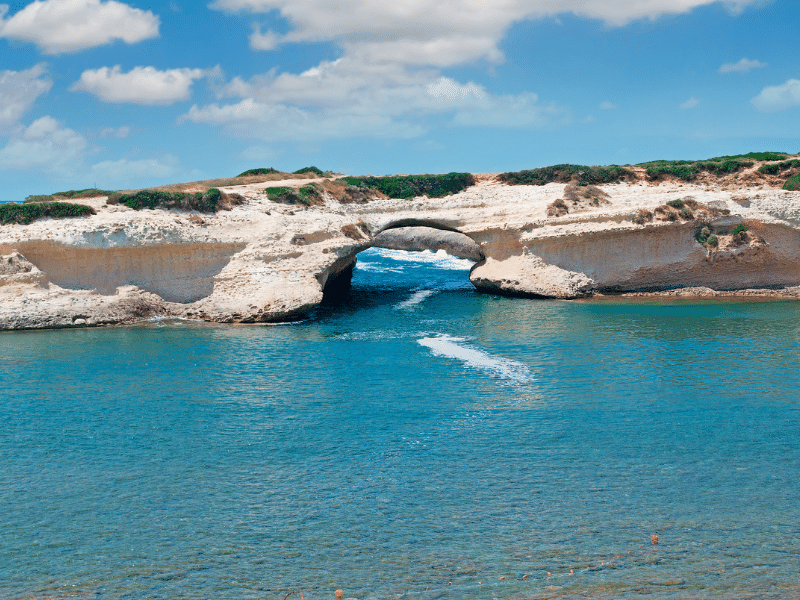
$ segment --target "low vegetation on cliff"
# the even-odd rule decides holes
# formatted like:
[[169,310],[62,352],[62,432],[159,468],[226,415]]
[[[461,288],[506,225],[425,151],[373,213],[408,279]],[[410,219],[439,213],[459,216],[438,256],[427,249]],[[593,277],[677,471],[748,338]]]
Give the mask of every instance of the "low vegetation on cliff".
[[290,187],[269,187],[264,190],[270,200],[276,202],[287,204],[301,204],[305,206],[309,206],[322,203],[322,195],[320,190],[315,184],[309,184],[298,189]]
[[498,180],[509,185],[544,185],[550,183],[567,183],[573,180],[580,186],[614,183],[624,180],[631,181],[637,179],[636,175],[632,170],[614,165],[603,167],[566,164],[552,166],[514,172],[503,173],[498,176]]
[[783,187],[784,190],[791,191],[800,191],[800,173],[797,173],[786,181]]
[[437,198],[460,192],[476,183],[473,174],[452,172],[447,174],[433,175],[429,174],[375,177],[343,177],[342,181],[349,185],[366,190],[375,190],[388,197],[393,198],[407,199],[422,196]]
[[212,213],[221,210],[228,210],[235,205],[241,204],[246,200],[238,194],[224,193],[214,187],[204,192],[169,192],[153,189],[147,189],[128,194],[118,193],[109,194],[107,204],[121,204],[136,210],[157,208]]
[[23,204],[46,202],[52,202],[61,199],[71,199],[90,198],[106,196],[114,192],[95,188],[90,188],[81,190],[71,190],[62,192],[58,192],[48,195],[30,195],[25,198]]
[[574,180],[565,186],[564,191],[564,197],[556,200],[547,207],[547,215],[559,217],[568,213],[570,208],[569,202],[572,208],[580,208],[585,204],[595,207],[610,203],[608,194],[594,185],[589,185],[581,186]]
[[28,224],[42,218],[58,218],[81,217],[96,214],[94,209],[88,206],[78,204],[58,202],[37,202],[25,204],[8,204],[0,205],[0,224]]

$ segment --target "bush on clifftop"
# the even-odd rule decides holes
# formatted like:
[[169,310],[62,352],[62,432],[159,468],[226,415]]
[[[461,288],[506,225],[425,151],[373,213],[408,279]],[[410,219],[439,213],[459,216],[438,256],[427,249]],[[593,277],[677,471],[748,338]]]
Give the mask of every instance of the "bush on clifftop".
[[783,187],[784,190],[791,191],[800,191],[800,172],[786,181]]
[[593,185],[618,182],[624,178],[637,179],[632,170],[614,165],[603,167],[563,164],[515,172],[503,173],[498,176],[499,180],[510,185],[544,185],[548,183],[567,183],[576,178],[578,185]]
[[67,199],[84,198],[90,198],[94,197],[107,196],[113,193],[112,191],[92,188],[80,190],[71,190],[63,192],[58,192],[48,195],[30,195],[25,198],[23,204],[42,202],[51,202],[56,199],[61,198]]
[[373,177],[343,177],[342,181],[350,185],[365,189],[374,189],[391,198],[407,199],[424,195],[434,199],[457,193],[475,184],[474,176],[469,173],[452,173],[437,175],[424,174],[419,175]]
[[113,193],[108,197],[108,204],[122,204],[136,210],[160,208],[210,213],[228,209],[234,205],[243,203],[245,199],[237,194],[225,194],[215,187],[203,192],[190,193],[186,192],[170,192],[148,189],[128,194]]
[[95,210],[88,206],[77,204],[58,202],[43,203],[15,204],[8,204],[0,205],[0,224],[28,224],[38,219],[49,217],[56,218],[83,217],[96,214]]
[[243,177],[257,175],[263,175],[280,173],[281,172],[271,167],[269,168],[261,168],[251,169],[239,174],[237,177]]

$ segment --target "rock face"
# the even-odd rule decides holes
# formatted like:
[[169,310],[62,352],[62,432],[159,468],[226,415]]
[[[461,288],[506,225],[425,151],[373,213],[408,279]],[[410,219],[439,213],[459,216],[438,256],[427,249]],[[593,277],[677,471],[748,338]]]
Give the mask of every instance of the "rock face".
[[[608,201],[600,206],[575,206],[564,216],[547,216],[548,206],[564,195],[564,184],[508,186],[483,177],[478,185],[445,199],[377,200],[364,204],[341,204],[329,197],[322,206],[308,208],[271,203],[262,187],[297,182],[276,182],[230,189],[247,197],[247,203],[210,216],[163,210],[134,211],[123,206],[106,206],[103,198],[79,201],[93,206],[98,213],[89,217],[37,221],[29,225],[0,225],[0,329],[90,326],[141,321],[157,315],[231,323],[271,322],[302,318],[322,302],[346,290],[358,253],[373,245],[413,250],[440,249],[477,261],[470,274],[471,283],[484,292],[532,297],[578,298],[599,293],[634,293],[685,288],[704,294],[759,288],[786,288],[800,285],[800,193],[777,190],[726,190],[683,184],[619,184],[602,186]],[[703,209],[679,217],[664,211],[665,202],[682,199]],[[739,223],[747,230],[732,235]],[[782,293],[796,296],[797,287]],[[700,243],[711,235],[715,243]]]
[[470,237],[461,233],[428,227],[399,227],[386,230],[379,233],[375,236],[373,243],[375,247],[413,251],[428,250],[438,251],[443,250],[456,257],[478,261],[484,258],[479,245]]

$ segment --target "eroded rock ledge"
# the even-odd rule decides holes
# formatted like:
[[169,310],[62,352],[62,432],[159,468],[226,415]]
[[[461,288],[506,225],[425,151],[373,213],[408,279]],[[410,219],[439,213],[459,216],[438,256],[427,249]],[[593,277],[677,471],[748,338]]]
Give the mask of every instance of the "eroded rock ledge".
[[[104,197],[89,201],[98,213],[89,217],[37,221],[29,225],[0,225],[0,330],[91,326],[142,321],[157,315],[230,323],[272,322],[301,318],[321,303],[325,290],[330,295],[345,289],[358,253],[373,245],[413,250],[440,249],[476,261],[469,278],[480,291],[517,296],[573,299],[600,294],[684,294],[713,296],[737,293],[797,298],[800,284],[800,193],[769,189],[716,189],[707,185],[634,183],[602,186],[602,203],[574,203],[568,214],[551,209],[565,195],[565,185],[509,186],[484,176],[478,185],[445,199],[377,200],[364,204],[340,204],[330,196],[322,206],[308,208],[275,204],[263,192],[264,183],[231,189],[247,198],[244,204],[210,216],[163,210],[134,211],[123,206],[106,206]],[[663,209],[684,200],[686,213]]]

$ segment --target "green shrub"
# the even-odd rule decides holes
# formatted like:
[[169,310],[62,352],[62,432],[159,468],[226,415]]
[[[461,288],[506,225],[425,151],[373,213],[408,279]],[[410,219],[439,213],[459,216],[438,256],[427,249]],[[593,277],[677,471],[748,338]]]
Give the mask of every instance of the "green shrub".
[[707,227],[703,227],[696,236],[696,240],[701,244],[706,244],[708,240],[711,235],[711,230]]
[[734,173],[742,169],[751,167],[754,163],[749,160],[743,160],[739,157],[721,157],[705,161],[688,161],[684,160],[670,161],[655,161],[639,164],[645,167],[649,180],[657,180],[667,176],[671,176],[686,181],[691,181],[701,172],[708,172],[713,174],[722,175]]
[[686,220],[690,220],[694,219],[694,215],[691,210],[687,208],[683,208],[678,213],[681,218]]
[[563,164],[515,172],[502,173],[498,178],[509,185],[544,185],[548,183],[567,183],[573,179],[577,179],[578,185],[616,183],[623,178],[635,178],[635,174],[628,169],[614,165],[606,167],[586,166],[580,165]]
[[269,168],[261,168],[251,169],[239,174],[237,177],[242,177],[256,175],[262,175],[279,173],[281,172],[271,167]]
[[633,222],[640,225],[644,225],[647,222],[651,222],[653,219],[653,214],[649,210],[643,209],[639,209],[638,213],[633,217]]
[[753,152],[745,154],[719,157],[707,159],[714,162],[720,162],[737,159],[752,159],[756,161],[776,161],[785,159],[787,155],[786,153],[778,152]]
[[681,199],[676,199],[672,200],[668,200],[666,204],[671,207],[680,209],[684,207],[684,201]]
[[88,206],[77,204],[58,202],[51,202],[47,203],[11,204],[0,205],[0,224],[28,224],[38,219],[45,218],[63,218],[87,216],[96,214],[94,209]]
[[706,244],[711,247],[717,247],[719,242],[717,236],[713,235],[709,235],[706,241]]
[[741,232],[743,232],[747,231],[747,227],[743,224],[738,224],[733,230],[731,234],[733,236],[735,236]]
[[462,191],[476,183],[471,173],[454,173],[440,175],[419,175],[375,177],[345,177],[341,179],[347,184],[363,188],[376,190],[392,198],[406,199],[424,195],[434,199]]
[[103,196],[107,196],[113,193],[112,191],[93,188],[87,188],[89,189],[77,190],[71,190],[63,192],[59,192],[49,195],[30,195],[25,198],[24,204],[40,202],[51,202],[55,199],[60,198],[70,199],[81,198],[87,198]]
[[324,176],[324,172],[315,166],[309,166],[311,167],[306,167],[296,171],[292,174],[298,174],[313,173],[319,176]]
[[784,185],[782,189],[789,191],[800,191],[800,172],[787,180]]
[[294,204],[298,203],[307,206],[318,203],[322,200],[322,196],[318,188],[314,184],[310,184],[297,189],[290,187],[271,187],[264,190],[271,201],[287,204]]
[[800,160],[796,159],[781,162],[761,166],[758,170],[762,173],[772,175],[776,175],[783,171],[793,168],[800,167]]
[[109,196],[108,204],[122,204],[136,210],[158,208],[213,213],[223,208],[222,201],[222,194],[218,188],[212,188],[204,192],[191,193],[183,192],[170,192],[148,189],[128,194],[113,194]]

